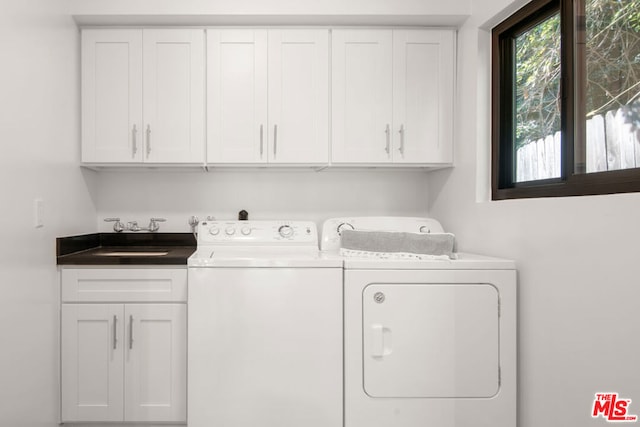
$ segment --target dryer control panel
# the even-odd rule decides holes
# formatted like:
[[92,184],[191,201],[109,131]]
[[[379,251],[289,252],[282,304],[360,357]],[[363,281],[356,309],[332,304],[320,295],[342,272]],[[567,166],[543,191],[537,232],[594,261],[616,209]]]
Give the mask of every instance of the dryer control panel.
[[317,246],[317,229],[315,223],[308,221],[293,221],[279,220],[277,221],[205,221],[200,223],[198,227],[198,246],[207,245],[285,245],[292,244]]
[[340,217],[326,220],[323,224],[322,231],[322,238],[320,246],[322,251],[337,251],[340,247],[340,237],[343,230],[348,229],[352,230],[375,231],[403,232],[420,233],[443,233],[444,230],[441,224],[436,220],[431,218],[411,217]]

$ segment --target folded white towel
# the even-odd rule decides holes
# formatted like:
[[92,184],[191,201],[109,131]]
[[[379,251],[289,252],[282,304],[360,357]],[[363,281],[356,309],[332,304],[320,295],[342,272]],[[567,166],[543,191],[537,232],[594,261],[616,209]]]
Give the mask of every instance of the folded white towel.
[[341,238],[341,254],[348,256],[355,256],[402,259],[455,259],[454,247],[455,243],[455,236],[450,233],[419,233],[349,230],[343,230]]

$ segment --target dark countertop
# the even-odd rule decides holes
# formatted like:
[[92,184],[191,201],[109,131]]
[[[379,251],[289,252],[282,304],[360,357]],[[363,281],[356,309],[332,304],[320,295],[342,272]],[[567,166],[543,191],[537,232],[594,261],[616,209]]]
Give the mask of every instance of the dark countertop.
[[[196,239],[192,233],[156,233],[140,232],[138,233],[98,233],[57,238],[56,243],[57,265],[186,265],[188,257],[196,251]],[[158,256],[150,254],[145,256],[139,256],[122,254],[112,255],[104,255],[114,252],[149,252],[153,253],[166,252],[166,254]]]

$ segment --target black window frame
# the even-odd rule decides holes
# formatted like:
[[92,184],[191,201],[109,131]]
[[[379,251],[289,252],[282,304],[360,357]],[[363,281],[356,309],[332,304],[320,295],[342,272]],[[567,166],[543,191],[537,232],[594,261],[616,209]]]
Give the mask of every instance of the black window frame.
[[[574,41],[576,22],[584,26],[584,21],[575,10],[577,6],[574,0],[533,0],[495,27],[492,31],[491,87],[492,103],[491,109],[492,169],[492,200],[524,198],[555,197],[640,192],[640,168],[588,173],[576,169],[575,151],[584,148],[584,142],[576,141],[576,130],[575,113],[576,101],[576,82],[580,75],[575,60],[577,54]],[[514,42],[516,37],[558,12],[560,13],[561,51],[561,132],[562,136],[561,151],[561,174],[559,178],[521,182],[515,182],[514,167],[514,143],[513,139],[514,113]]]

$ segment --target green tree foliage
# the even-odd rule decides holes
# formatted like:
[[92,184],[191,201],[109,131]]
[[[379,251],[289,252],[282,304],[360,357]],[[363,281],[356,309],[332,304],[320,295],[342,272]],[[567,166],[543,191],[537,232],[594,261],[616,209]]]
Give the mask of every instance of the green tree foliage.
[[556,14],[520,35],[516,40],[516,147],[552,134],[560,129],[560,106],[558,101],[560,93],[560,16]]
[[[583,92],[585,119],[622,107],[627,121],[640,130],[640,0],[579,0],[584,4],[585,18],[576,20],[585,28],[579,28],[577,40],[586,40],[585,50],[577,49],[577,61],[587,63]],[[560,128],[560,17],[555,15],[522,34],[516,39],[516,143],[517,147],[554,133]]]
[[586,111],[588,117],[625,106],[636,99],[640,93],[640,0],[593,0],[586,3],[587,63],[588,79],[587,84]]

